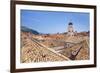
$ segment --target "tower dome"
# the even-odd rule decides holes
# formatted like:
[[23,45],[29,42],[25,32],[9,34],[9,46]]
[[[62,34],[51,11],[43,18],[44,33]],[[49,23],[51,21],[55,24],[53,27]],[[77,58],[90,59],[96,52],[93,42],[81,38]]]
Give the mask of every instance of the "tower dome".
[[73,25],[72,21],[71,23],[70,21],[68,25]]

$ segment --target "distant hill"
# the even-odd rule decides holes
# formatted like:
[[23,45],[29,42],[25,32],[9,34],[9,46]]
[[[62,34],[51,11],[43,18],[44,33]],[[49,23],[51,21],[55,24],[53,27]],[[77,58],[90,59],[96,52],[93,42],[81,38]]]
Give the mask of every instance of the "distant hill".
[[30,32],[37,35],[40,33],[37,31],[24,26],[21,26],[21,31],[26,32]]

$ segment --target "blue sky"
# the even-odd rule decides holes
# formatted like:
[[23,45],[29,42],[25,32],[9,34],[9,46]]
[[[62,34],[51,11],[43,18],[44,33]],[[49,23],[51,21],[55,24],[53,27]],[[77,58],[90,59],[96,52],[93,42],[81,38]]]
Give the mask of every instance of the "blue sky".
[[90,21],[89,17],[90,17],[89,13],[85,13],[73,12],[64,12],[48,11],[44,11],[28,10],[21,10],[21,26],[25,26],[27,27],[35,30],[42,33],[55,33],[59,32],[60,33],[65,32],[67,31],[68,23],[71,22],[72,22],[75,30],[76,31],[78,32],[87,31],[89,30],[89,24],[90,26],[89,19]]

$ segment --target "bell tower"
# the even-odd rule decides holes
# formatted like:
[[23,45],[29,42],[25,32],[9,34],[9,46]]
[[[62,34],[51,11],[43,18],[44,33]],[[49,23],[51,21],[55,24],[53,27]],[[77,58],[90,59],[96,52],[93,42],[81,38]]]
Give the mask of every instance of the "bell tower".
[[67,31],[69,36],[74,36],[74,32],[73,23],[71,22],[69,22],[68,26],[68,30]]

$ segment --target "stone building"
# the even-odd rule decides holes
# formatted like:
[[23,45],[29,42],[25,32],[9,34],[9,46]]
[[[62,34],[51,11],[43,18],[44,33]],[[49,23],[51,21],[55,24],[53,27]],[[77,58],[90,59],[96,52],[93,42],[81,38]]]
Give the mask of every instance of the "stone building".
[[69,36],[74,36],[74,32],[73,23],[71,22],[69,22],[67,32]]

